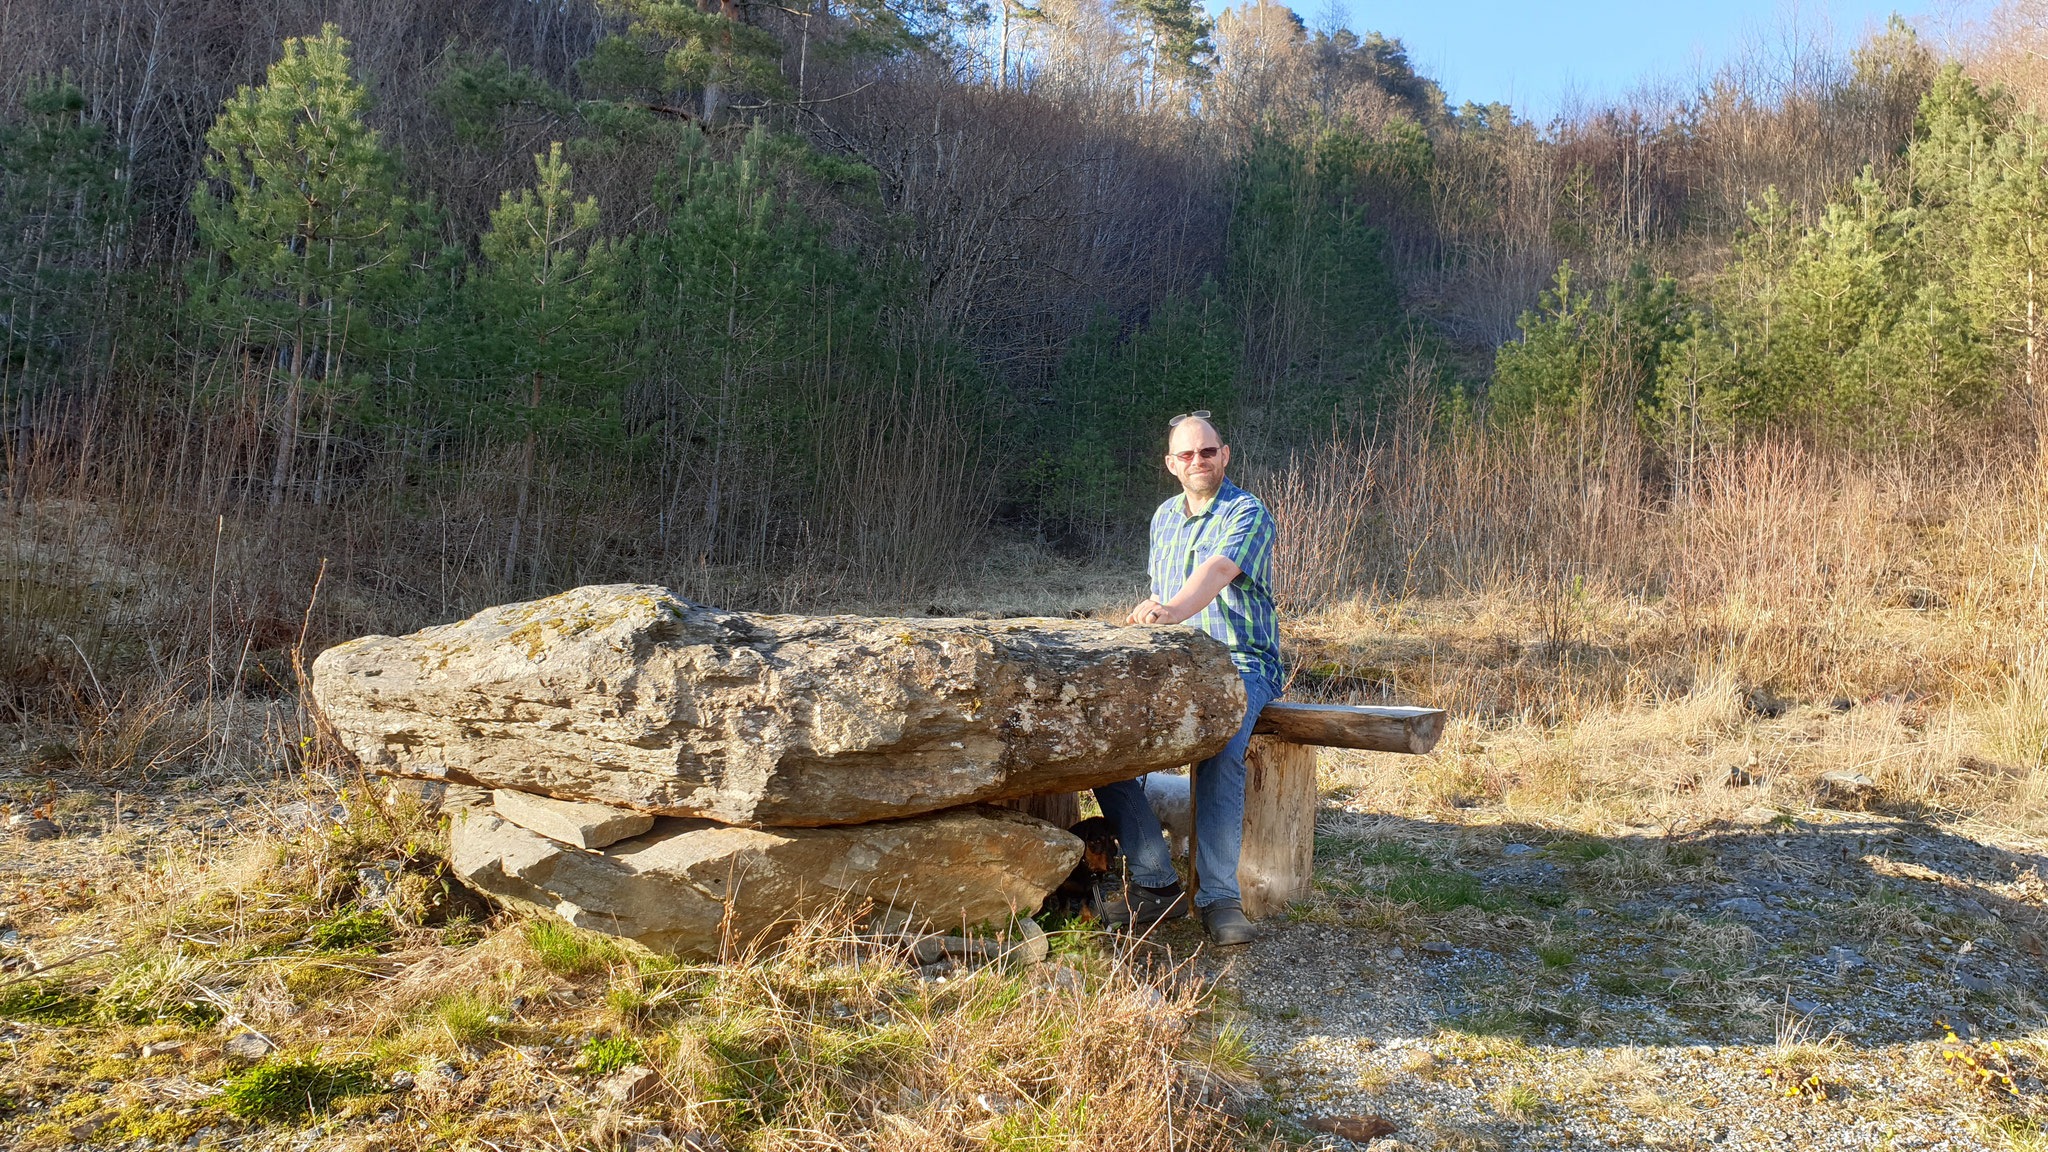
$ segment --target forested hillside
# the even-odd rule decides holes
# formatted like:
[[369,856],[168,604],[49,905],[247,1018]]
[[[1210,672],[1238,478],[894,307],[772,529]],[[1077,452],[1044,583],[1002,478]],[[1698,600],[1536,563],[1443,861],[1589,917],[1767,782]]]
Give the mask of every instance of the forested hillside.
[[[259,652],[284,642],[325,559],[332,627],[408,624],[577,583],[642,577],[725,602],[801,607],[838,594],[913,596],[992,541],[1023,539],[1079,556],[1126,542],[1162,486],[1155,459],[1167,416],[1212,408],[1248,466],[1281,488],[1328,484],[1343,463],[1315,452],[1515,444],[1644,510],[1685,501],[1718,453],[1773,435],[1870,460],[2031,445],[2048,423],[2036,349],[2048,198],[2034,24],[2005,12],[1968,59],[1946,60],[1897,21],[1843,58],[1794,42],[1731,63],[1702,84],[1536,124],[1501,106],[1456,105],[1392,40],[1256,2],[1209,16],[1184,0],[814,4],[520,3],[25,3],[0,15],[0,403],[10,506],[101,510],[97,522],[185,581],[211,578]],[[16,572],[9,615],[66,617],[79,595]],[[73,658],[16,634],[12,667]],[[1338,582],[1355,591],[1393,577],[1368,559]]]

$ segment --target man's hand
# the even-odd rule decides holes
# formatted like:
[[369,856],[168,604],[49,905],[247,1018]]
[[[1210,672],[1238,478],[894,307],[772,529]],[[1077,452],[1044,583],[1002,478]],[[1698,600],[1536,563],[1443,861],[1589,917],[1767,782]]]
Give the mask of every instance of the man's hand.
[[1148,598],[1133,609],[1127,618],[1127,623],[1138,625],[1161,625],[1181,623],[1196,616],[1212,602],[1220,591],[1240,574],[1239,566],[1227,557],[1213,556],[1197,567],[1191,578],[1178,593],[1163,603],[1155,598]]
[[1148,598],[1131,610],[1127,617],[1127,623],[1134,625],[1146,625],[1178,623],[1169,610],[1155,598]]

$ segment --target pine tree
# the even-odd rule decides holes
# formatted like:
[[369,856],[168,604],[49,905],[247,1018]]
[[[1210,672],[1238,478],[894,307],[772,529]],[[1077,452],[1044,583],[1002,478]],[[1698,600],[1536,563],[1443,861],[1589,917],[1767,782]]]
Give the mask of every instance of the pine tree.
[[2042,295],[2048,288],[2048,128],[2035,116],[2015,111],[2006,93],[1981,90],[1959,67],[1951,66],[1942,70],[1921,104],[1916,138],[1909,153],[1915,191],[1928,223],[1932,249],[1958,302],[1992,343],[1991,355],[2013,376],[2034,413],[2039,433],[2048,440],[2048,390],[2041,379]]
[[102,126],[84,119],[85,94],[67,79],[35,85],[24,99],[25,120],[19,123],[0,123],[0,367],[46,369],[79,350],[97,324],[103,288],[127,229],[126,188]]
[[[694,546],[699,554],[719,554],[748,535],[733,521],[748,478],[781,473],[790,488],[808,486],[815,474],[807,454],[815,429],[831,418],[819,389],[844,389],[889,355],[877,306],[886,285],[828,242],[828,231],[781,191],[779,180],[795,149],[757,128],[748,134],[731,160],[716,159],[701,132],[689,131],[676,162],[659,183],[656,200],[666,216],[639,243],[638,277],[658,419],[674,449],[693,448],[688,464],[702,505]],[[691,517],[676,508],[678,523]]]
[[1789,208],[1773,195],[1753,211],[1751,227],[1708,295],[1706,310],[1667,359],[1661,385],[1667,429],[1704,429],[1711,440],[1780,420],[1841,441],[1869,446],[1927,432],[1942,419],[1983,406],[1996,392],[1987,374],[1982,330],[1960,300],[1938,231],[1930,231],[1928,211],[1908,203],[1867,170],[1844,198],[1829,204],[1817,225],[1802,231],[1791,228]]
[[701,98],[696,114],[708,125],[719,122],[734,92],[749,92],[776,99],[791,94],[779,68],[784,46],[774,34],[752,22],[741,0],[705,0],[701,3],[679,3],[672,0],[617,0],[617,6],[632,16],[626,32],[601,42],[592,56],[579,64],[579,72],[595,89],[661,113],[689,115],[679,107],[693,89]]
[[1398,287],[1384,259],[1383,237],[1356,196],[1364,158],[1377,150],[1352,134],[1345,141],[1296,139],[1274,128],[1260,128],[1238,164],[1229,247],[1229,283],[1255,392],[1249,399],[1277,424],[1319,429],[1337,406],[1368,411],[1376,407],[1389,340],[1403,326]]
[[[476,413],[499,433],[518,437],[515,507],[502,572],[509,582],[517,569],[539,455],[546,446],[576,443],[618,445],[620,372],[612,364],[617,338],[627,324],[615,292],[620,250],[595,235],[602,216],[595,196],[574,199],[570,168],[557,141],[546,156],[534,155],[539,178],[534,188],[504,193],[479,244],[486,264],[471,286],[476,305],[475,359],[486,388]],[[499,391],[500,383],[513,383],[512,392]]]
[[1099,314],[1071,347],[1045,400],[1016,425],[1035,453],[1020,491],[1042,534],[1052,524],[1107,538],[1157,501],[1164,432],[1171,417],[1198,409],[1211,410],[1222,425],[1229,426],[1237,408],[1238,341],[1215,283],[1206,281],[1193,299],[1170,297],[1143,323],[1126,333],[1113,315]]
[[1980,172],[1973,197],[1977,207],[1971,273],[1966,288],[1968,304],[1988,329],[2006,342],[2005,357],[2017,363],[2022,396],[2032,411],[2038,443],[2048,447],[2048,379],[2044,379],[2044,296],[2048,296],[2048,125],[2029,115],[2016,118],[2011,128],[1999,137],[1989,162]]
[[271,467],[269,504],[281,504],[293,469],[303,413],[311,399],[322,407],[322,451],[351,357],[379,337],[377,322],[404,292],[423,241],[414,206],[401,191],[395,166],[364,119],[368,96],[350,74],[348,44],[330,24],[316,37],[288,39],[266,82],[229,100],[207,135],[206,179],[196,188],[190,203],[202,239],[216,258],[200,274],[203,301],[221,331],[240,332],[283,384],[283,396],[274,406],[277,439]]
[[1659,367],[1667,344],[1675,336],[1679,319],[1677,284],[1673,279],[1655,277],[1640,263],[1596,294],[1577,283],[1570,261],[1561,262],[1550,290],[1541,294],[1539,308],[1520,317],[1521,340],[1501,346],[1496,356],[1494,378],[1488,393],[1496,417],[1511,421],[1529,420],[1551,427],[1582,426],[1610,411],[1633,413],[1639,405],[1654,404]]
[[1118,0],[1115,13],[1131,27],[1138,48],[1137,73],[1139,107],[1160,108],[1169,93],[1178,93],[1182,111],[1188,111],[1187,102],[1211,75],[1210,63],[1215,51],[1211,38],[1213,23],[1192,0]]

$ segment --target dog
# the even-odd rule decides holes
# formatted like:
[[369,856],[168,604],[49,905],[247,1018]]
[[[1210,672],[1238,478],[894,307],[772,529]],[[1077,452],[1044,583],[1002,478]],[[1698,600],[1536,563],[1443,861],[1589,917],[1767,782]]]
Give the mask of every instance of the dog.
[[1106,919],[1103,894],[1107,887],[1111,887],[1120,852],[1120,845],[1113,823],[1103,816],[1094,816],[1080,821],[1068,830],[1083,841],[1084,850],[1081,859],[1047,901],[1045,910],[1077,915],[1086,910],[1093,910],[1098,918]]
[[1152,772],[1139,779],[1149,804],[1167,835],[1173,857],[1179,859],[1187,858],[1193,831],[1193,809],[1190,776],[1163,772]]
[[[1078,914],[1087,909],[1107,923],[1121,923],[1127,916],[1121,905],[1120,857],[1121,846],[1114,824],[1104,816],[1092,816],[1080,821],[1068,830],[1084,842],[1083,857],[1046,902],[1045,911]],[[1147,799],[1166,834],[1171,854],[1176,858],[1188,857],[1192,833],[1192,803],[1189,776],[1157,772],[1139,778]]]

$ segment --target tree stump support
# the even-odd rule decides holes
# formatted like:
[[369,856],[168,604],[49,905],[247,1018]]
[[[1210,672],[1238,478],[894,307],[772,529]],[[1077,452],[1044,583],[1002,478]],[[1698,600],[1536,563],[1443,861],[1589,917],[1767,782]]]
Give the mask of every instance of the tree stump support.
[[1313,877],[1318,747],[1342,747],[1416,755],[1429,753],[1441,735],[1445,713],[1440,709],[1275,703],[1263,709],[1246,753],[1245,802],[1238,879],[1245,914],[1256,921],[1283,913],[1290,904],[1310,892]]
[[1317,793],[1317,748],[1255,734],[1251,739],[1245,759],[1245,806],[1238,880],[1245,914],[1256,921],[1280,913],[1309,889],[1313,876],[1314,822]]
[[1062,829],[1072,828],[1080,819],[1080,794],[1076,792],[1056,792],[1039,794],[1015,799],[994,801],[995,805],[1014,809],[1046,821]]

